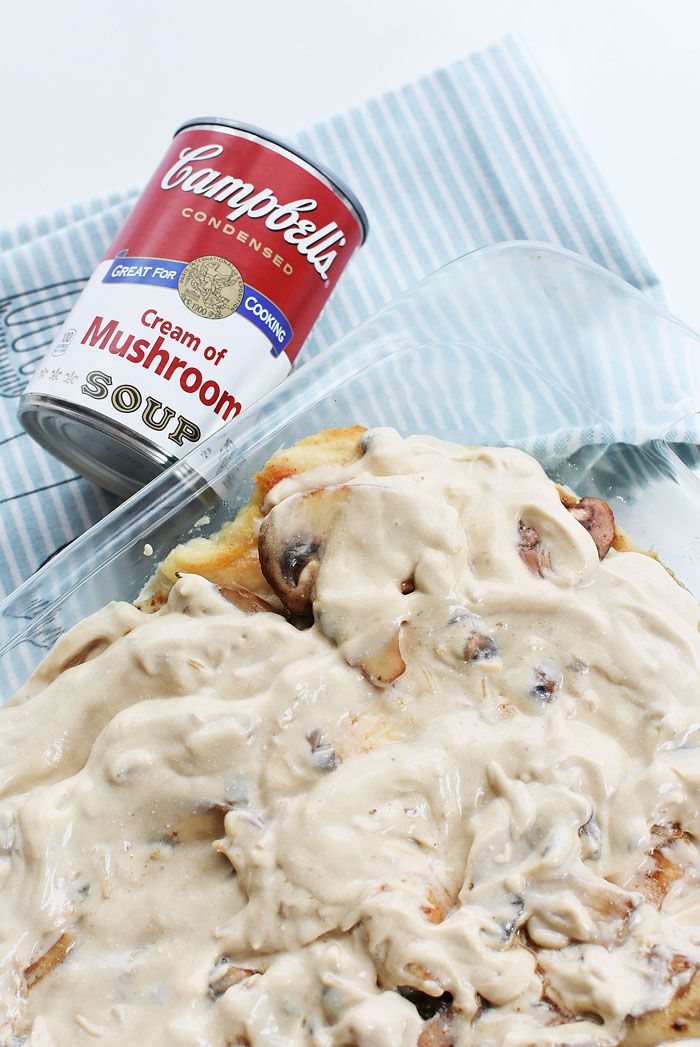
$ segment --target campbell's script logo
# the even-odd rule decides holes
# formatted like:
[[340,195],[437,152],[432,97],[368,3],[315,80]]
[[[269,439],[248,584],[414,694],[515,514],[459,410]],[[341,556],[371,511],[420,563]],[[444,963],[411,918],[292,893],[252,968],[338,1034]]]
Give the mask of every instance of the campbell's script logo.
[[285,241],[295,246],[297,250],[325,281],[328,277],[328,273],[341,247],[346,244],[345,234],[335,221],[318,227],[315,221],[302,216],[317,209],[318,201],[312,198],[304,198],[282,203],[269,187],[258,190],[253,184],[208,166],[198,166],[221,155],[224,146],[212,144],[203,146],[182,148],[178,159],[166,173],[160,184],[165,191],[175,188],[223,203],[230,209],[226,217],[232,222],[244,216],[251,219],[264,219],[265,226],[270,230],[281,232]]

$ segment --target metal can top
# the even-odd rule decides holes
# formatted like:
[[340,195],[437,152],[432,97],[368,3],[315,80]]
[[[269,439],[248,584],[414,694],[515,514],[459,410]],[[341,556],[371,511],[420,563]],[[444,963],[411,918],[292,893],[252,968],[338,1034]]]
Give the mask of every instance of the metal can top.
[[362,231],[361,245],[365,242],[369,229],[369,222],[366,212],[350,188],[323,164],[287,142],[264,129],[241,121],[218,117],[199,117],[187,120],[178,127],[174,133],[174,137],[184,130],[201,126],[225,127],[251,135],[270,143],[301,161],[322,177],[345,202],[355,214]]

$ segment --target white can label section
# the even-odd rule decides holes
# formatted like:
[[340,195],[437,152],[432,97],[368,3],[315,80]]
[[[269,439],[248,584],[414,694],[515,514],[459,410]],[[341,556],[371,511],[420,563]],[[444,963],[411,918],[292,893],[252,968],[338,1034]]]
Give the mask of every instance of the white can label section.
[[[31,383],[31,392],[74,403],[128,427],[171,457],[179,457],[237,415],[284,379],[292,368],[288,354],[279,352],[273,324],[265,334],[264,304],[256,300],[254,292],[239,300],[235,279],[224,280],[226,294],[236,296],[230,303],[224,294],[215,319],[195,314],[167,284],[167,274],[163,274],[164,286],[104,281],[117,262],[111,258],[99,264]],[[173,279],[180,275],[181,265],[173,269]],[[180,291],[187,297],[187,286]],[[236,311],[226,314],[231,305]]]

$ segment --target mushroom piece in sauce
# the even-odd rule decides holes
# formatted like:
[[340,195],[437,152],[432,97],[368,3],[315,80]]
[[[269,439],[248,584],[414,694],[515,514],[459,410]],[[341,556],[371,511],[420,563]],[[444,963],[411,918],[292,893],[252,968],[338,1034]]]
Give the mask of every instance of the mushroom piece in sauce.
[[541,540],[537,531],[533,528],[526,525],[521,519],[518,529],[518,551],[522,560],[531,572],[536,575],[542,576],[541,561]]
[[258,546],[261,570],[273,590],[288,610],[296,614],[308,614],[311,608],[320,559],[337,514],[349,491],[347,486],[324,488],[292,495],[273,508],[263,520],[259,531]]
[[[262,522],[259,534],[258,545],[261,569],[271,587],[287,609],[294,614],[303,615],[311,611],[320,562],[337,517],[351,490],[349,485],[323,488],[290,496],[272,509]],[[382,688],[392,683],[407,669],[400,648],[401,625],[385,641],[352,660],[351,664],[361,669],[373,684]],[[405,595],[412,590],[407,586]]]
[[[599,559],[603,560],[613,543],[615,535],[615,524],[614,515],[608,504],[601,499],[590,497],[579,499],[560,490],[560,496],[562,503],[569,512],[590,534],[596,546]],[[520,520],[518,527],[518,536],[517,547],[521,559],[533,574],[542,577],[543,554],[541,538],[537,530]]]
[[378,686],[386,686],[392,683],[405,672],[406,664],[401,653],[400,645],[401,627],[396,630],[380,647],[357,658],[352,663],[362,670],[372,683]]
[[563,503],[572,516],[586,529],[593,539],[597,549],[600,560],[604,559],[612,544],[615,536],[615,524],[614,515],[609,505],[601,499],[593,497],[585,497],[577,501],[562,498]]
[[267,612],[280,613],[280,609],[258,595],[251,590],[241,585],[232,583],[220,584],[218,588],[222,596],[230,603],[247,613]]

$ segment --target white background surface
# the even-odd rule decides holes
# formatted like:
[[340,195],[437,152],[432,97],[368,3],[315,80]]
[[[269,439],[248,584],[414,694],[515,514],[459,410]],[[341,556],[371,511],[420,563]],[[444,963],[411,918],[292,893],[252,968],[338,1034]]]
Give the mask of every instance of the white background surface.
[[230,115],[284,134],[482,47],[508,31],[520,34],[570,114],[664,284],[669,303],[677,314],[700,330],[699,252],[700,234],[700,0],[419,0],[256,0],[120,0],[119,4],[94,0],[22,0],[0,4],[0,96],[3,110],[0,161],[0,224],[5,226],[69,203],[144,182],[159,159],[173,130],[185,117],[206,114]]

